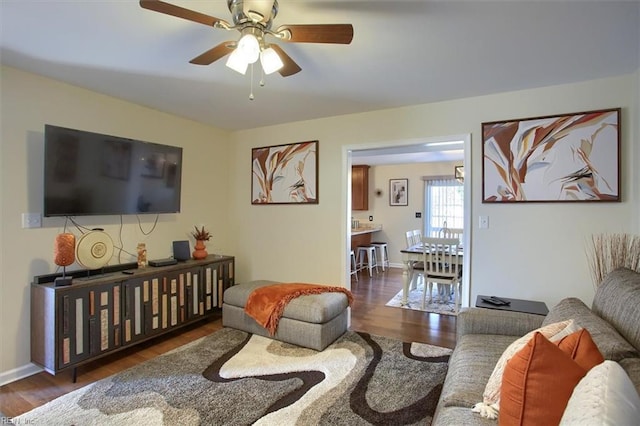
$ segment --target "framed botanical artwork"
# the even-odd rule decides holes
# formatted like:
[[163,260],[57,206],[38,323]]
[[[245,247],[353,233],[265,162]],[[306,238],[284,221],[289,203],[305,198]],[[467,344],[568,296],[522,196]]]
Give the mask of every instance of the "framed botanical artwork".
[[271,204],[318,204],[318,140],[257,148],[252,148],[252,167],[251,203],[256,205]]
[[390,179],[389,184],[389,202],[390,206],[408,206],[408,179]]
[[483,187],[483,203],[554,202],[620,202],[620,108],[557,115],[482,123]]

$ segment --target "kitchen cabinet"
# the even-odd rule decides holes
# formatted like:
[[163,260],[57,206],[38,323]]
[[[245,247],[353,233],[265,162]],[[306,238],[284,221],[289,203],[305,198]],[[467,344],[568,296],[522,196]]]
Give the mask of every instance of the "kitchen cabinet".
[[369,169],[369,165],[357,165],[352,167],[352,210],[368,210],[368,196],[369,178],[368,180]]

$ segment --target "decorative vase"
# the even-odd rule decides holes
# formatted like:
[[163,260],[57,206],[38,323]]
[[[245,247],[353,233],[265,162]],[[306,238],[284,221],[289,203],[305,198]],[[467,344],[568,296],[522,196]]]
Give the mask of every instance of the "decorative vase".
[[137,260],[138,268],[145,268],[147,265],[147,255],[146,244],[144,243],[139,243],[137,246]]
[[192,254],[194,259],[198,260],[206,258],[208,255],[205,244],[203,240],[196,240],[195,249]]

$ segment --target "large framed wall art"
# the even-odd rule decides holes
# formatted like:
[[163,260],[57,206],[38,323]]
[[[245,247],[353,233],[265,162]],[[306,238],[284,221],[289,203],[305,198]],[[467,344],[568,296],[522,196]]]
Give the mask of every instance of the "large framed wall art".
[[482,123],[483,181],[483,203],[548,202],[620,202],[620,122],[621,108],[556,115]]
[[273,204],[318,204],[318,141],[312,141],[257,148],[252,148],[252,170],[251,203],[256,205]]

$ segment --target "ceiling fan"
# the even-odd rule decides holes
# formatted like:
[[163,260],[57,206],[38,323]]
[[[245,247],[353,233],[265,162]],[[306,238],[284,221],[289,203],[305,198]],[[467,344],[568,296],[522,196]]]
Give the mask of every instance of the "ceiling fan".
[[238,30],[241,34],[239,41],[225,41],[191,60],[190,63],[200,65],[208,65],[228,55],[227,66],[242,74],[246,72],[248,65],[254,63],[259,59],[265,74],[277,71],[284,77],[295,74],[302,69],[279,45],[268,42],[267,36],[279,41],[299,43],[321,43],[350,44],[353,37],[353,26],[349,24],[317,24],[283,25],[271,30],[273,21],[278,12],[278,0],[226,0],[232,16],[233,24],[218,18],[158,0],[140,0],[140,7],[224,30]]

